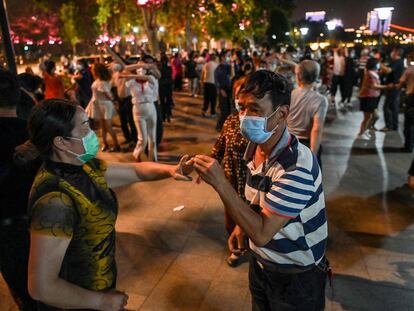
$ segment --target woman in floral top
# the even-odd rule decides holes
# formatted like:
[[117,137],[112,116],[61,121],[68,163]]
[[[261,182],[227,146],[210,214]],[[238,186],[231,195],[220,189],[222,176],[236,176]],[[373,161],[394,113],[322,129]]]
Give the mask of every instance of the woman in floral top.
[[[225,120],[221,133],[214,146],[210,155],[223,165],[226,177],[231,183],[241,198],[245,199],[245,194],[244,192],[246,180],[246,164],[243,158],[248,142],[242,135],[240,131],[240,122],[238,113],[234,113]],[[234,267],[238,265],[241,257],[245,252],[245,241],[244,237],[234,236],[232,235],[235,224],[230,215],[225,210],[225,223],[226,229],[230,237],[228,241],[229,247],[231,254],[227,260],[227,262],[230,266]],[[245,80],[245,77],[242,78],[236,81],[233,88],[235,95],[237,92]],[[237,246],[233,245],[233,241],[237,242]]]

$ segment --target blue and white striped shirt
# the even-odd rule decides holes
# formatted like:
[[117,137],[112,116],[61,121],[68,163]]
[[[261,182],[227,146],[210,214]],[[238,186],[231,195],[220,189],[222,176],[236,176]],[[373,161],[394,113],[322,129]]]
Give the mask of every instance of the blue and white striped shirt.
[[[319,165],[311,150],[302,144],[293,136],[286,129],[282,137],[273,151],[268,161],[255,168],[253,160],[248,163],[247,181],[245,194],[253,209],[266,209],[273,214],[290,219],[282,229],[263,247],[258,247],[250,240],[250,247],[258,255],[264,259],[285,267],[308,268],[318,264],[324,257],[327,239],[327,222],[321,172]],[[269,189],[259,191],[257,184],[257,175],[263,172],[263,166],[267,163],[271,164],[265,173],[269,180]],[[249,147],[247,153],[253,149]]]

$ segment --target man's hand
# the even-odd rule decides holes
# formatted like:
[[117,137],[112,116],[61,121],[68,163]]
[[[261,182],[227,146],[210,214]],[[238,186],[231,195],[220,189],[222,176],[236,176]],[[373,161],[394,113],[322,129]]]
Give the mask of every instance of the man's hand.
[[194,167],[202,179],[207,183],[216,188],[218,186],[224,181],[226,180],[223,170],[219,163],[214,159],[210,157],[203,155],[197,155],[189,161],[193,163]]
[[245,238],[246,236],[243,230],[237,225],[227,240],[229,251],[237,255],[241,255],[243,252],[245,248]]
[[113,290],[103,295],[101,303],[99,310],[108,311],[122,311],[127,304],[129,298],[127,294],[123,292],[115,290]]
[[173,169],[171,174],[174,179],[178,181],[191,181],[193,177],[189,176],[193,170],[193,164],[188,155],[184,155],[180,160],[179,164],[173,167]]

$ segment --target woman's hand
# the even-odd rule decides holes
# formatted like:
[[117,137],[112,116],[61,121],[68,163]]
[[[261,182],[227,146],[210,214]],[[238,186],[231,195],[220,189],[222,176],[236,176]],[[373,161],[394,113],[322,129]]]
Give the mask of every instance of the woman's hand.
[[103,295],[101,303],[100,310],[107,311],[122,311],[127,304],[128,300],[128,295],[125,293],[117,290],[113,290],[108,292]]
[[175,180],[180,181],[191,181],[193,177],[189,176],[193,170],[193,164],[190,160],[189,162],[189,157],[188,155],[184,155],[180,160],[180,162],[175,166],[173,168],[171,175]]

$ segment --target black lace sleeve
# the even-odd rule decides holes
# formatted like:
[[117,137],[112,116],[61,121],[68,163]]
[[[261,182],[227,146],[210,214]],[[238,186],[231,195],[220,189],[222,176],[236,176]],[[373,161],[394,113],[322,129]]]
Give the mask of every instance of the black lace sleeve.
[[72,238],[77,216],[72,200],[65,194],[60,192],[50,192],[37,200],[31,209],[30,222],[30,228],[31,232],[44,235],[48,235],[57,237]]

